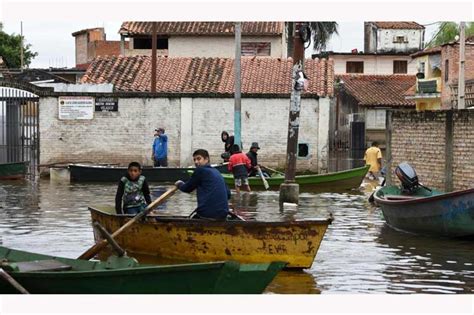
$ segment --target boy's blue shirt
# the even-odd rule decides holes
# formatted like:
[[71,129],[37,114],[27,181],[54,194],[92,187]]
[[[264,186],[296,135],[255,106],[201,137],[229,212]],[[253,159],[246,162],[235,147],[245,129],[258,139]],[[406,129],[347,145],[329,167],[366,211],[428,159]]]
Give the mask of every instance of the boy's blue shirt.
[[197,199],[198,205],[196,210],[198,215],[203,217],[220,219],[225,218],[229,211],[228,202],[228,198],[229,200],[231,195],[229,189],[225,183],[223,178],[219,171],[209,165],[206,165],[201,167],[197,167],[190,179],[190,180],[180,186],[179,189],[184,192],[191,192],[197,189]]
[[167,148],[168,138],[166,134],[162,134],[162,135],[155,138],[153,145],[153,151],[156,159],[161,159],[167,157]]

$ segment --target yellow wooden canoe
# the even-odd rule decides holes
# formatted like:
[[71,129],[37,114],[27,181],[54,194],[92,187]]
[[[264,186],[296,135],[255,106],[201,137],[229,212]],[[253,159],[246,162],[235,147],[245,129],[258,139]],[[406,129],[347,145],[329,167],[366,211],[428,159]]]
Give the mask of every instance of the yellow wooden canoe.
[[[148,216],[143,222],[137,223],[121,234],[116,239],[118,244],[124,248],[131,255],[136,254],[149,255],[164,258],[196,262],[204,262],[224,260],[233,260],[245,263],[266,263],[276,261],[288,262],[287,268],[309,268],[312,264],[331,219],[304,220],[284,222],[234,221],[211,221],[175,216]],[[117,215],[112,207],[89,207],[93,223],[97,221],[111,233],[117,229],[133,216],[126,215]],[[102,240],[101,234],[94,230],[95,242]]]

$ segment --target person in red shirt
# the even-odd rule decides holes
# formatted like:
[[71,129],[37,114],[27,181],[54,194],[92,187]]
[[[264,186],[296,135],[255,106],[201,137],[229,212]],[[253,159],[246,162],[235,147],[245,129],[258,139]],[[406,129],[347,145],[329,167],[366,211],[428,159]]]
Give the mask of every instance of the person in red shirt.
[[252,168],[250,159],[247,156],[247,155],[241,152],[239,145],[233,144],[231,151],[233,153],[229,159],[228,170],[233,173],[235,185],[236,193],[239,194],[241,189],[245,191],[250,192],[251,190],[249,185],[248,176],[248,171]]

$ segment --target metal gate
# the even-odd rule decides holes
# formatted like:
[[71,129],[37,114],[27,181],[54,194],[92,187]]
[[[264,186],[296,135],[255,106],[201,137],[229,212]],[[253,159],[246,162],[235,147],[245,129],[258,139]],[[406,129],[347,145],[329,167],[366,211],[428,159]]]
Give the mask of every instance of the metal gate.
[[31,92],[10,87],[0,86],[0,163],[28,162],[29,168],[29,175],[34,177],[38,173],[39,165],[39,97]]

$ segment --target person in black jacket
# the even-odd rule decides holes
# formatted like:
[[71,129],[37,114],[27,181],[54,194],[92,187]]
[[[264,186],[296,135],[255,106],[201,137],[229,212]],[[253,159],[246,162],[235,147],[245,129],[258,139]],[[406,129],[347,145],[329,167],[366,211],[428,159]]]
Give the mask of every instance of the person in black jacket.
[[253,142],[250,148],[248,154],[247,152],[247,157],[250,159],[251,163],[251,168],[249,172],[249,177],[258,175],[258,169],[257,171],[258,162],[257,153],[260,148],[259,147],[257,142]]
[[227,131],[222,131],[221,135],[221,139],[223,143],[224,141],[224,152],[221,156],[224,160],[224,162],[228,162],[229,159],[231,154],[232,154],[231,150],[233,145],[234,145],[234,136],[230,136]]
[[117,214],[137,214],[145,209],[147,205],[151,203],[150,190],[147,182],[144,176],[142,174],[142,166],[137,162],[131,162],[128,167],[127,174],[120,179],[117,190],[115,200],[115,207]]

